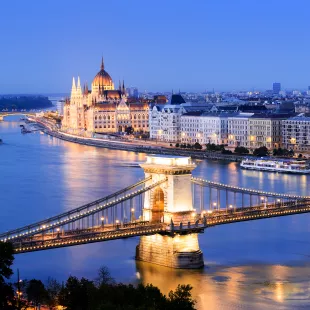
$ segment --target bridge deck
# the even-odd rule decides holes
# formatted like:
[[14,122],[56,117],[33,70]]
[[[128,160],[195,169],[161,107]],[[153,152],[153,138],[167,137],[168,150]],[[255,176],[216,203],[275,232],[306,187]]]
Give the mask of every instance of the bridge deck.
[[310,212],[310,204],[297,204],[294,202],[290,202],[283,206],[278,205],[260,206],[245,209],[239,208],[235,210],[226,212],[225,210],[213,212],[212,214],[202,215],[189,225],[185,222],[183,227],[177,226],[173,226],[161,223],[140,222],[116,225],[107,225],[107,227],[95,227],[90,229],[69,231],[63,234],[53,234],[39,235],[15,240],[13,244],[16,254],[71,246],[82,244],[106,241],[160,233],[158,234],[168,234],[172,236],[176,234],[187,234],[203,232],[207,228],[225,224],[276,217]]

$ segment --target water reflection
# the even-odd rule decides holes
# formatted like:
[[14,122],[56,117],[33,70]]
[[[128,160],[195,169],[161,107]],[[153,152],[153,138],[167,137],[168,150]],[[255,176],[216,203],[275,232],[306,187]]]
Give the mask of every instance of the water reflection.
[[[206,230],[204,234],[199,236],[199,242],[205,258],[205,269],[196,271],[179,271],[134,261],[135,247],[138,243],[138,238],[107,242],[26,254],[17,256],[14,268],[19,268],[24,278],[38,278],[45,280],[51,275],[62,281],[70,274],[94,279],[100,266],[105,265],[111,270],[112,276],[119,281],[136,283],[141,280],[145,283],[151,282],[166,292],[176,287],[178,283],[192,284],[201,309],[293,309],[302,305],[306,308],[309,304],[310,289],[308,260],[310,256],[310,216],[306,214],[294,216],[227,225]],[[4,142],[0,147],[0,177],[1,205],[0,230],[5,231],[51,216],[104,196],[131,184],[143,177],[142,169],[126,167],[123,163],[144,161],[145,155],[131,152],[119,151],[84,146],[63,141],[39,133],[33,134],[21,135],[18,122],[0,122],[1,137]],[[229,163],[213,161],[200,161],[194,175],[207,179],[232,185],[264,190],[305,195],[310,194],[307,188],[308,176],[298,176],[254,171],[240,170],[237,163]]]
[[293,309],[300,306],[310,305],[309,298],[309,289],[310,281],[309,276],[310,266],[297,267],[256,265],[252,266],[224,267],[212,267],[194,271],[176,270],[147,263],[141,262],[136,262],[136,271],[143,284],[152,283],[160,288],[167,295],[170,290],[174,290],[178,284],[186,284],[190,283],[193,287],[193,294],[197,300],[199,309],[240,309],[240,306],[245,309],[268,309],[274,307],[277,309]]

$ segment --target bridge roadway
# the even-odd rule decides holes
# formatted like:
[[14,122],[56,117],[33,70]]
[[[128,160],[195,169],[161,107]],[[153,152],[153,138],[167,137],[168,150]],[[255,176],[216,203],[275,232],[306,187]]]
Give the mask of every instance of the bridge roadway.
[[125,224],[113,225],[107,225],[104,227],[97,226],[92,228],[81,230],[75,230],[63,232],[42,234],[34,236],[17,239],[13,242],[15,254],[38,251],[56,248],[72,246],[82,244],[106,241],[160,233],[158,234],[167,234],[172,236],[177,233],[179,234],[200,233],[207,228],[225,224],[255,220],[289,215],[306,213],[310,212],[310,203],[306,201],[289,201],[284,204],[280,203],[244,208],[238,208],[230,210],[210,211],[204,211],[196,216],[191,223],[177,223],[174,225],[169,225],[161,223],[153,223],[145,221],[140,222],[136,221]]
[[131,190],[138,186],[143,185],[147,181],[151,179],[151,177],[148,177],[115,193],[82,206],[53,217],[13,230],[0,234],[0,241],[13,240],[19,238],[38,234],[39,233],[43,233],[48,231],[76,221],[85,217],[98,213],[98,212],[112,207],[125,201],[135,197],[157,186],[166,181],[167,180],[162,180],[151,185],[147,187],[137,190],[129,194],[125,194]]
[[7,116],[18,115],[33,116],[37,115],[36,114],[35,112],[29,112],[23,111],[17,112],[19,111],[13,112],[7,112],[3,111],[1,112],[0,113],[0,120],[4,120],[2,119]]

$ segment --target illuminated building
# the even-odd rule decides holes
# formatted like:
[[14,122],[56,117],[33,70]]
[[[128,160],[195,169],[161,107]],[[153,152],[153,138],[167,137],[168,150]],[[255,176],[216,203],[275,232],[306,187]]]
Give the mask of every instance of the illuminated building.
[[241,146],[245,147],[249,147],[249,143],[248,139],[249,133],[249,118],[255,113],[239,113],[241,114],[231,117],[228,118],[228,146],[233,147]]
[[214,108],[213,104],[202,104],[187,102],[184,99],[180,94],[173,94],[169,102],[165,104],[156,104],[150,111],[149,120],[150,118],[150,138],[155,139],[160,141],[173,142],[177,142],[181,141],[181,117],[182,115],[191,111],[199,111],[201,112],[210,111]]
[[270,149],[278,148],[282,146],[282,133],[281,131],[282,121],[288,117],[280,114],[258,114],[252,116],[249,120],[249,133],[250,137],[249,146],[251,148],[258,148],[264,146]]
[[303,114],[299,114],[298,116],[292,117],[282,121],[282,128],[283,146],[288,149],[291,149],[301,151],[310,151],[310,117]]
[[228,134],[228,117],[238,114],[236,113],[219,113],[197,112],[189,112],[181,116],[181,143],[193,143],[197,142],[201,144],[205,144],[209,143],[218,145],[223,144],[227,144]]
[[149,132],[148,121],[149,107],[147,103],[139,102],[128,103],[126,91],[124,83],[119,83],[119,88],[115,89],[113,80],[109,74],[105,70],[103,59],[102,60],[100,70],[94,78],[91,87],[90,91],[86,82],[82,89],[79,76],[76,85],[75,78],[73,78],[70,100],[67,100],[64,106],[64,114],[62,124],[62,130],[81,135],[90,136],[94,133],[107,133],[124,132],[128,127],[132,127],[137,132]]

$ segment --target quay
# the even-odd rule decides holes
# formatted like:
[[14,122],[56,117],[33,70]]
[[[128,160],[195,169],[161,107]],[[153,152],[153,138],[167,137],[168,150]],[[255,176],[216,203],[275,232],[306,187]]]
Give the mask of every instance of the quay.
[[121,150],[149,154],[169,155],[176,156],[189,156],[194,159],[209,159],[213,160],[236,161],[240,162],[243,160],[244,156],[234,154],[230,155],[225,154],[221,154],[214,152],[210,152],[198,150],[190,150],[178,149],[160,146],[152,145],[147,145],[137,144],[136,141],[132,142],[119,141],[102,139],[96,138],[88,138],[80,136],[64,133],[66,132],[57,131],[53,129],[43,121],[37,119],[33,119],[33,121],[43,126],[45,133],[53,137],[66,141],[83,145],[105,148],[117,150]]

